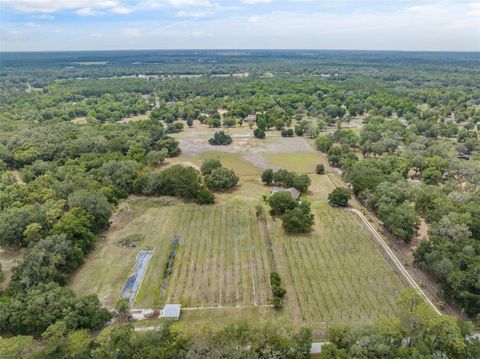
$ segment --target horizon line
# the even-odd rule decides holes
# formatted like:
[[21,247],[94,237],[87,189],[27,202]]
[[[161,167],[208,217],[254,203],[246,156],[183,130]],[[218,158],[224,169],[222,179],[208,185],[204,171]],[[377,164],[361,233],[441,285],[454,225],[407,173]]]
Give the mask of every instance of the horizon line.
[[480,49],[476,50],[412,50],[390,49],[359,49],[341,48],[337,49],[331,48],[163,48],[137,48],[135,49],[100,49],[68,50],[0,50],[0,53],[50,53],[73,52],[115,52],[138,51],[341,51],[364,52],[416,52],[439,53],[480,53]]

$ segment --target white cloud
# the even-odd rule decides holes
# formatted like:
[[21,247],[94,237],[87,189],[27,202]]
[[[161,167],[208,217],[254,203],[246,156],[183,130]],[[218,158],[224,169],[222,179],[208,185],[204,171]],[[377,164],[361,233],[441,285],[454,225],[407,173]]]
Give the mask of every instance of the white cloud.
[[243,4],[244,3],[248,5],[251,5],[263,3],[265,4],[266,3],[271,3],[271,0],[243,0]]
[[56,18],[52,15],[46,14],[39,14],[37,15],[32,15],[31,18],[42,20],[52,20]]
[[98,14],[94,9],[90,7],[86,7],[84,8],[78,9],[75,13],[80,16],[94,16]]
[[134,11],[133,9],[125,6],[116,6],[112,8],[111,7],[110,12],[117,14],[119,14],[124,15],[129,14]]
[[25,33],[19,30],[15,29],[10,29],[12,30],[3,31],[0,33],[0,37],[6,40],[13,40],[11,41],[23,39],[25,37]]
[[138,38],[141,36],[141,33],[139,29],[137,28],[126,28],[121,31],[121,34],[124,39],[125,38],[129,39]]
[[179,7],[194,6],[210,6],[212,5],[210,1],[208,0],[167,0],[168,4]]
[[[147,9],[153,15],[158,12],[158,19],[152,16],[148,19],[122,16],[122,21],[104,21],[99,18],[71,23],[41,22],[41,29],[25,27],[25,21],[2,24],[3,33],[2,48],[6,50],[53,50],[143,48],[308,48],[392,50],[439,50],[480,51],[480,2],[431,1],[420,2],[408,1],[384,8],[376,6],[357,7],[339,12],[335,9],[315,6],[316,0],[312,0],[312,4],[281,11],[274,8],[274,0],[270,11],[257,12],[255,7],[243,6],[241,11],[229,11],[227,0],[219,5],[217,0],[206,1],[202,0],[140,0],[134,4],[133,0],[95,1],[79,0],[51,0],[49,9],[60,4],[73,3],[81,7],[74,7],[70,11],[88,8],[98,14],[110,14],[113,8],[124,6],[133,10]],[[154,4],[174,11],[174,15],[166,17],[162,10],[151,10]],[[201,26],[193,27],[203,11],[209,15],[201,21]],[[92,42],[95,32],[103,34],[102,38]],[[35,0],[17,0],[19,4],[31,3]],[[60,31],[53,33],[53,26]],[[18,29],[24,34],[19,36]],[[5,3],[13,0],[1,0]],[[239,0],[234,4],[243,4]],[[130,42],[125,39],[136,39]],[[16,42],[14,36],[20,38]],[[104,7],[107,3],[112,6]]]
[[119,0],[1,0],[1,3],[5,4],[10,7],[22,12],[52,13],[63,10],[73,10],[92,9],[107,9],[119,6]]
[[207,15],[208,13],[204,11],[196,11],[198,12],[193,11],[189,11],[181,10],[176,13],[176,16],[181,17],[202,17]]
[[163,8],[168,6],[181,8],[190,7],[209,7],[213,5],[209,0],[141,0],[139,7],[146,8]]
[[213,36],[209,33],[204,31],[198,30],[200,31],[193,31],[191,34],[191,36],[195,38],[208,37]]

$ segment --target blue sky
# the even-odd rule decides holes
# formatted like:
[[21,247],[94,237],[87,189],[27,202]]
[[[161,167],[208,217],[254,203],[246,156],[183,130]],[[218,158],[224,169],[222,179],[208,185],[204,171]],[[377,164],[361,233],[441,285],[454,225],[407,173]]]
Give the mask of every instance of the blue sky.
[[0,50],[7,51],[142,49],[209,48],[268,48],[407,50],[427,50],[480,51],[480,0],[294,0],[73,0],[0,0]]

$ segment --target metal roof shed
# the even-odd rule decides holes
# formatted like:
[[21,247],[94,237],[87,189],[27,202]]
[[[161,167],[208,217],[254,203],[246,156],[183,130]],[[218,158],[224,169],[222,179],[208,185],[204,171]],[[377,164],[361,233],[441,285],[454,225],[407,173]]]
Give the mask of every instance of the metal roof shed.
[[180,304],[166,304],[163,309],[161,318],[173,319],[178,320],[180,316],[181,306]]

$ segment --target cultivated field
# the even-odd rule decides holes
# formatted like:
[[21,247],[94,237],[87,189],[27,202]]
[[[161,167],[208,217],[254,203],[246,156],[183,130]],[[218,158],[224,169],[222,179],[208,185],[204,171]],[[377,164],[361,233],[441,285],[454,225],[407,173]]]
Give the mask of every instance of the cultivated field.
[[[395,301],[405,284],[389,264],[356,214],[340,209],[331,208],[327,202],[328,194],[336,187],[331,178],[337,174],[321,175],[312,174],[317,163],[326,163],[324,157],[314,149],[308,139],[300,138],[288,139],[272,136],[257,147],[257,139],[235,138],[232,146],[219,148],[199,142],[211,130],[204,128],[197,137],[193,134],[199,129],[188,129],[177,136],[181,139],[183,152],[181,156],[169,160],[168,164],[181,163],[199,166],[205,158],[219,158],[226,167],[234,169],[240,176],[240,184],[234,191],[217,194],[217,204],[209,206],[201,206],[176,200],[133,197],[127,200],[122,211],[114,216],[114,222],[106,237],[72,279],[72,287],[79,293],[96,293],[108,306],[114,306],[133,265],[138,251],[143,248],[153,249],[153,256],[134,304],[134,308],[161,308],[165,302],[182,304],[185,309],[180,324],[197,330],[209,321],[219,326],[233,321],[237,318],[259,322],[276,322],[285,325],[307,325],[312,327],[317,337],[323,334],[326,327],[336,322],[364,323],[395,312]],[[267,216],[257,219],[254,205],[263,202],[262,196],[269,194],[269,188],[262,185],[259,176],[264,167],[287,169],[309,174],[312,184],[306,198],[311,201],[315,220],[314,231],[308,235],[296,236],[286,235],[281,226],[281,220],[269,217],[267,205],[263,203]],[[285,309],[279,313],[270,307],[271,295],[269,276],[271,271],[279,271],[287,291]],[[168,256],[175,234],[180,235],[180,244],[177,250],[165,297],[160,295]],[[140,234],[142,239],[135,248],[123,248],[117,242],[123,238]]]
[[[168,289],[164,299],[171,303],[180,303],[186,307],[246,306],[260,304],[268,304],[271,296],[268,280],[268,276],[271,270],[267,247],[262,228],[257,224],[253,200],[234,199],[218,205],[203,207],[191,204],[181,204],[169,208],[168,229],[162,233],[172,240],[174,232],[180,236],[180,245],[176,255]],[[141,308],[157,308],[164,302],[160,297],[162,273],[158,273],[157,266],[162,271],[165,267],[152,264],[152,268],[147,274],[135,305]],[[158,253],[155,258],[165,257]]]

